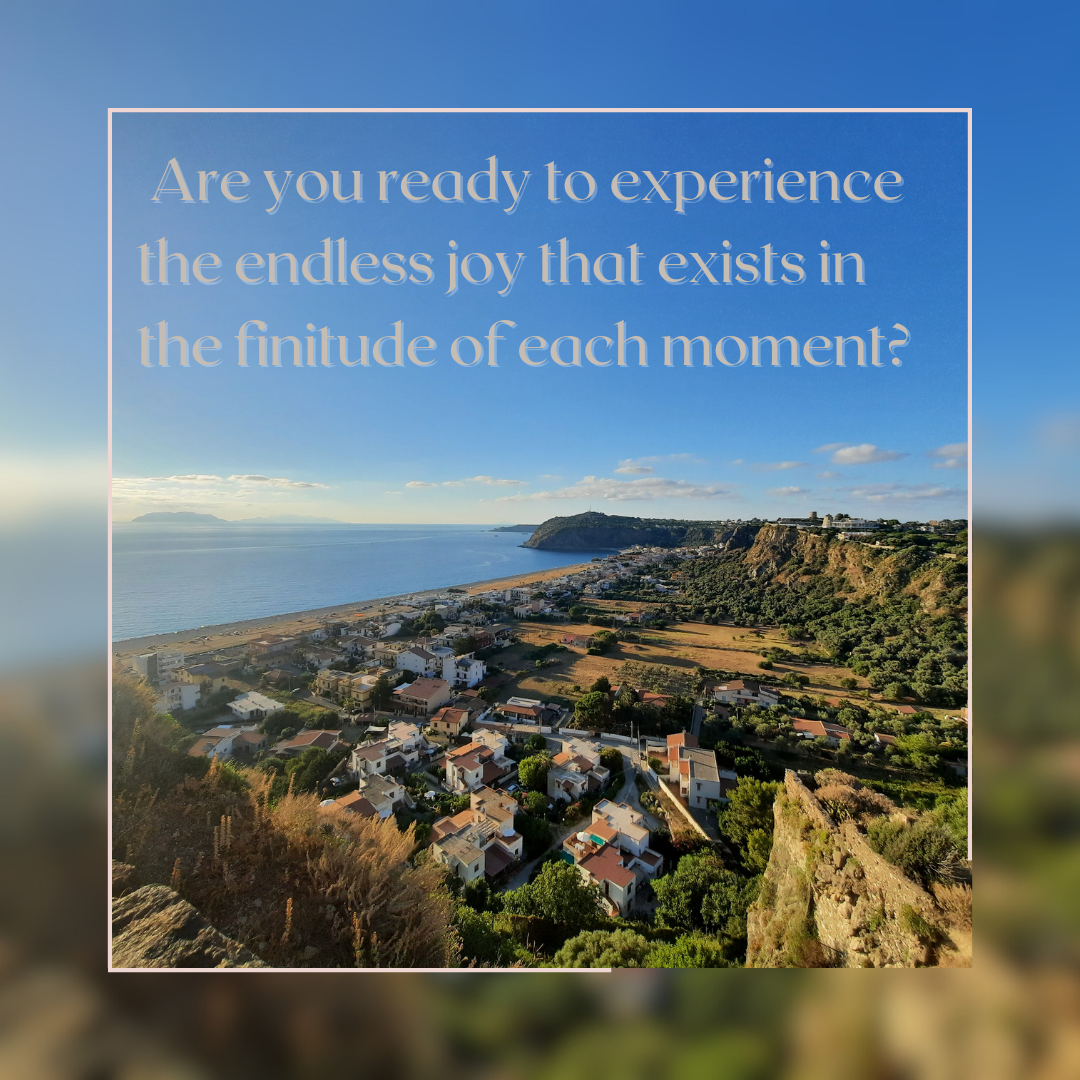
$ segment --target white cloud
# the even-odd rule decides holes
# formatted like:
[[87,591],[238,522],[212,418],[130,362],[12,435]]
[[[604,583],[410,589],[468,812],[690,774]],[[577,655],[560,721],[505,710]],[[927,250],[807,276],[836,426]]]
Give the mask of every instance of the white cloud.
[[741,459],[735,459],[730,463],[734,465],[739,465],[743,464],[744,459],[739,458]]
[[851,497],[877,503],[884,502],[907,502],[926,499],[966,499],[965,489],[931,484],[910,485],[904,484],[875,484],[846,489]]
[[871,443],[855,444],[829,443],[816,449],[815,453],[831,452],[830,460],[833,464],[848,465],[868,464],[899,460],[910,455],[903,452],[881,449]]
[[634,459],[624,459],[618,462],[618,466],[614,471],[618,474],[652,474],[656,471],[651,465],[663,462],[685,462],[703,465],[704,461],[688,453],[675,454],[647,456]]
[[456,487],[460,488],[465,486],[465,481],[444,481],[441,486],[448,487]]
[[768,490],[767,494],[774,496],[782,497],[807,494],[809,489],[796,486],[788,486]]
[[693,484],[687,481],[671,480],[658,477],[650,477],[627,481],[593,476],[587,476],[573,485],[555,490],[501,497],[496,500],[502,502],[563,500],[568,499],[600,499],[616,501],[645,500],[668,498],[713,498],[729,496],[734,493],[715,486]]
[[264,475],[254,474],[242,475],[238,474],[228,477],[229,482],[251,483],[280,488],[305,489],[326,489],[328,485],[312,482],[296,481],[279,477],[269,477]]
[[933,468],[967,468],[968,459],[968,447],[966,442],[944,445],[928,452],[928,456],[941,459],[933,463]]
[[405,487],[412,489],[423,489],[434,488],[439,485],[435,483],[414,480],[406,483]]
[[538,479],[545,481],[558,481],[563,479],[562,475],[550,474],[542,474]]
[[478,475],[464,480],[463,483],[478,483],[493,486],[518,486],[526,482],[524,481],[515,479],[497,478],[485,475]]
[[385,491],[383,495],[396,496],[404,494],[402,491]]
[[755,463],[752,467],[757,471],[784,471],[795,468],[806,467],[808,463],[799,461],[780,461],[782,462],[762,463]]
[[817,478],[827,480],[839,478],[841,474],[831,471],[826,470],[817,474]]
[[137,480],[148,483],[204,484],[220,483],[224,482],[222,477],[210,474],[189,474],[185,475],[176,475],[164,477],[130,478],[133,482]]

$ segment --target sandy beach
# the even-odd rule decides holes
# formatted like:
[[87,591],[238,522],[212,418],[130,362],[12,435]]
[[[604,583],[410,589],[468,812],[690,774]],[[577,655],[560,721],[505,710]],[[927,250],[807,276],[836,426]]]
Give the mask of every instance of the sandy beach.
[[441,588],[416,591],[385,598],[353,601],[321,608],[207,626],[117,641],[113,643],[114,656],[123,657],[144,652],[150,649],[168,647],[179,649],[187,653],[219,650],[243,644],[268,633],[288,635],[310,632],[326,621],[357,615],[369,616],[398,610],[405,600],[428,598],[444,593],[450,588],[461,589],[471,595],[494,588],[510,588],[539,583],[584,569],[587,562],[481,581],[448,585]]

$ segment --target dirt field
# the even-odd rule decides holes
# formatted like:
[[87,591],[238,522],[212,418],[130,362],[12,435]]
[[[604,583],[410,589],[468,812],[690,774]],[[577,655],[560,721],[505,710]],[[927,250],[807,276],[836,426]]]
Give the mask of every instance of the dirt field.
[[[804,692],[837,700],[853,699],[864,703],[865,679],[856,679],[860,686],[854,691],[840,689],[840,679],[853,676],[849,669],[837,665],[776,662],[772,670],[765,673],[759,666],[764,650],[775,646],[795,652],[796,645],[774,632],[699,623],[681,623],[663,630],[644,628],[640,631],[648,643],[620,643],[604,656],[586,656],[585,646],[567,645],[567,651],[551,654],[559,662],[520,676],[499,694],[503,700],[512,694],[543,698],[557,696],[573,700],[603,674],[616,684],[616,670],[627,660],[691,670],[698,666],[737,672],[749,678],[767,674],[781,677],[789,671],[808,676],[810,683]],[[522,643],[500,653],[494,660],[503,668],[516,669],[528,666],[522,656],[538,646],[560,642],[565,635],[586,638],[600,628],[585,623],[547,624],[522,622],[520,628]],[[928,710],[942,715],[949,710]]]

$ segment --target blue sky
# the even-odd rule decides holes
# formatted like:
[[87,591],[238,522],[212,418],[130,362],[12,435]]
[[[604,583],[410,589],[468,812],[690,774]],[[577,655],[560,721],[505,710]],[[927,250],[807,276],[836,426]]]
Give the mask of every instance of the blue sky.
[[[1069,44],[1075,37],[1076,12],[1058,5],[912,4],[900,12],[851,4],[776,4],[749,12],[732,5],[670,4],[661,12],[631,2],[614,9],[555,3],[532,9],[490,3],[446,10],[429,4],[326,4],[311,12],[275,4],[93,5],[44,3],[9,12],[0,77],[8,168],[0,177],[6,205],[2,283],[7,402],[0,440],[12,474],[8,506],[80,495],[99,473],[105,430],[105,110],[110,106],[973,106],[975,110],[975,451],[977,504],[1038,507],[1059,496],[1080,444],[1070,311],[1076,283],[1069,255],[1076,214],[1058,179],[1075,171]],[[148,390],[117,378],[116,474],[130,479],[187,474],[222,477],[222,516],[245,516],[261,505],[363,520],[531,520],[584,508],[708,517],[832,508],[899,516],[944,513],[947,499],[859,502],[857,493],[888,494],[883,485],[963,487],[963,470],[939,467],[955,456],[927,454],[965,439],[949,379],[957,345],[936,273],[912,279],[915,254],[894,237],[860,228],[859,241],[876,249],[861,307],[917,310],[903,369],[877,371],[662,370],[525,371],[520,364],[489,371],[320,372],[316,374],[390,376],[381,382],[301,384],[236,385],[237,371],[153,372],[218,379],[159,380]],[[644,287],[629,301],[549,298],[522,279],[507,302],[460,294],[438,309],[439,332],[468,332],[492,310],[545,333],[601,333],[622,313],[662,334],[658,290]],[[700,204],[680,220],[667,211],[615,220],[597,198],[552,234],[606,247],[641,237],[691,238],[728,208]],[[741,325],[782,320],[808,325],[807,301],[751,286],[730,316]],[[791,250],[806,250],[822,230],[796,207],[765,234],[752,214],[739,219],[737,251],[789,236]],[[500,138],[497,151],[519,169],[544,165],[543,144],[575,157],[585,136],[567,128],[527,145]],[[637,500],[603,498],[642,478],[734,492]],[[635,134],[628,144],[590,146],[604,161],[645,161],[647,140]],[[446,252],[447,226],[412,214],[413,228],[428,250]],[[487,151],[456,137],[445,167],[478,168]],[[863,145],[883,159],[888,139],[863,131],[828,152],[847,158]],[[952,225],[904,216],[904,237],[924,243]],[[549,231],[524,204],[508,227],[536,239]],[[577,498],[527,499],[579,485],[588,476],[611,482]],[[824,321],[867,323],[861,312],[831,311],[814,297]],[[743,161],[762,149],[745,131],[731,138]],[[903,216],[941,206],[906,192]],[[785,161],[806,160],[799,146],[778,137]],[[886,252],[904,260],[904,274],[884,274]],[[838,450],[850,458],[906,454],[881,461],[831,461]],[[709,316],[680,299],[679,320]],[[401,299],[394,308],[413,321],[418,301]],[[937,176],[934,160],[903,166]],[[767,496],[782,488],[806,488],[806,495]],[[486,484],[480,477],[524,481],[520,486]],[[295,242],[331,231],[302,228]],[[756,472],[785,461],[808,464]],[[298,221],[281,216],[282,235]]]
[[[116,517],[155,509],[205,510],[234,518],[275,512],[313,513],[360,521],[486,521],[546,517],[590,508],[646,515],[705,518],[803,514],[812,508],[891,518],[963,516],[966,510],[966,117],[964,114],[121,114],[114,116],[114,447]],[[765,201],[760,180],[749,201],[721,202],[709,195],[680,207],[661,196],[644,174],[832,170],[842,179],[857,170],[904,186],[881,189],[892,201]],[[405,342],[423,335],[425,367],[292,367],[291,345],[281,368],[238,367],[236,334],[246,320],[261,320],[268,340],[318,327],[349,338],[356,360],[360,334],[381,337],[400,319]],[[665,365],[664,335],[737,338],[724,347],[735,360],[752,336],[861,336],[880,326],[882,366]],[[244,283],[233,268],[244,252],[322,253],[324,238],[344,239],[345,263],[394,251],[432,267],[398,283],[361,266],[343,282]],[[635,346],[627,365],[527,366],[516,348],[525,338],[567,338],[559,358],[570,359],[575,341],[641,335],[650,350],[643,368]],[[457,172],[464,182],[496,160],[499,202],[412,202],[390,181],[381,201],[379,171],[447,174],[439,191],[452,197]],[[212,252],[223,261],[214,284],[141,282],[140,247],[166,237],[171,252]],[[138,328],[223,343],[215,368],[178,365],[178,344],[169,367],[142,365]],[[295,192],[303,171],[363,173],[364,202],[306,201]],[[499,326],[498,366],[464,367],[452,360],[450,342],[461,336],[483,339],[496,319]],[[541,245],[584,251],[592,264],[587,284],[573,263],[572,282],[544,284]],[[835,253],[858,252],[866,283],[821,284],[823,242]],[[596,196],[580,203],[568,196],[564,179],[550,202],[545,165],[554,160],[564,177],[575,170],[592,176]],[[757,253],[724,284],[720,258],[693,284],[693,258]],[[210,181],[200,202],[198,170],[249,177],[232,202]],[[156,195],[168,162],[176,159],[192,192]],[[777,252],[773,274],[792,283],[753,281],[768,244]],[[627,169],[633,203],[613,196],[610,178]],[[806,277],[784,269],[779,257],[799,252]],[[894,366],[886,341],[912,337]],[[277,200],[263,174],[294,186]],[[631,250],[641,252],[637,285],[630,281]],[[321,190],[317,175],[304,181],[305,196]],[[571,191],[583,196],[591,189],[585,174]],[[698,195],[697,177],[682,181],[691,197]],[[675,178],[659,183],[674,201]]]

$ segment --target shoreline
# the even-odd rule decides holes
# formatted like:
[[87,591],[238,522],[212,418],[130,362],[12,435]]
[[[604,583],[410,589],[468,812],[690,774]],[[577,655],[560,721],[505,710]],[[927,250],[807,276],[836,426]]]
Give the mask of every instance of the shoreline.
[[469,596],[496,587],[511,588],[534,582],[538,583],[582,570],[591,564],[591,559],[584,562],[495,578],[412,591],[386,597],[344,602],[318,608],[258,617],[118,640],[111,642],[111,649],[114,659],[169,645],[177,647],[189,645],[188,652],[204,652],[244,644],[266,632],[298,634],[315,629],[326,619],[358,614],[369,615],[390,611],[408,599],[426,599],[446,592],[450,589],[463,589]]

